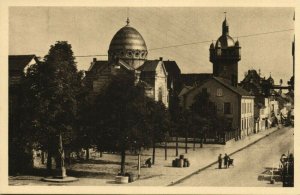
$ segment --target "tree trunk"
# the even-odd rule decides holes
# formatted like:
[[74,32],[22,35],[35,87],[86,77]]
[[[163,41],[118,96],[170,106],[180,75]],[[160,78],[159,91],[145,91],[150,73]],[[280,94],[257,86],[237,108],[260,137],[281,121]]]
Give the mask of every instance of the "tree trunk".
[[177,157],[179,152],[178,151],[178,135],[176,135],[176,155]]
[[155,141],[153,141],[153,148],[152,161],[153,166],[155,163],[155,152],[156,146],[155,145]]
[[103,157],[103,152],[104,151],[100,150],[100,158]]
[[165,142],[165,160],[167,160],[167,139]]
[[42,149],[41,154],[41,164],[45,165],[43,164],[45,164],[45,155],[44,157],[45,153]]
[[86,147],[86,160],[89,160],[89,155],[90,157],[89,152],[89,147]]
[[193,151],[195,151],[196,139],[194,135],[193,140]]
[[65,161],[65,155],[63,145],[62,135],[60,132],[59,137],[58,154],[58,161],[56,161],[57,166],[58,170],[57,177],[62,178],[63,178],[67,177],[66,173],[65,164],[64,159]]
[[122,149],[121,154],[121,175],[124,176],[125,174],[125,155],[126,157],[125,149]]
[[203,137],[201,137],[200,144],[200,148],[203,148]]
[[47,161],[47,169],[48,175],[51,175],[52,173],[52,157],[53,155],[51,150],[48,150]]
[[185,139],[185,153],[188,153],[188,136],[186,132]]

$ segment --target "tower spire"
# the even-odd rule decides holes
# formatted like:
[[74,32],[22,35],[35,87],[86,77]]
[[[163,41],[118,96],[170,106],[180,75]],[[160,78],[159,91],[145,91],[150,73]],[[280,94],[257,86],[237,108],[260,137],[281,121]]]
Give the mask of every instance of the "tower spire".
[[127,21],[126,19],[127,27],[130,23],[129,14],[129,8],[127,8]]
[[128,27],[129,23],[130,25],[130,20],[128,16],[126,22]]
[[229,33],[229,26],[227,21],[226,14],[228,12],[224,12],[225,17],[222,25],[222,35],[228,35]]

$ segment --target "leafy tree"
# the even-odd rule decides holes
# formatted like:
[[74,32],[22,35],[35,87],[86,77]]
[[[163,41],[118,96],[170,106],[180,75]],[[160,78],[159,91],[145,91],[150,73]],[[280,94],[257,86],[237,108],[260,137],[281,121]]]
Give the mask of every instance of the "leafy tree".
[[194,102],[191,106],[190,108],[193,116],[192,118],[193,122],[192,121],[193,126],[192,130],[194,134],[199,135],[201,141],[200,146],[201,147],[202,147],[204,139],[206,136],[207,131],[212,129],[213,127],[214,121],[216,121],[217,117],[218,117],[216,111],[214,104],[210,102],[209,98],[210,94],[206,92],[200,92],[199,94],[195,96]]
[[134,84],[134,75],[127,73],[129,74],[119,74],[115,76],[112,76],[111,80],[103,89],[100,95],[96,98],[94,108],[94,113],[95,127],[97,130],[96,136],[97,140],[97,146],[102,150],[107,151],[120,152],[121,156],[121,174],[125,175],[125,164],[126,150],[130,149],[133,147],[139,148],[151,144],[150,133],[149,129],[145,128],[147,124],[146,118],[147,114],[146,104],[152,101],[145,95],[143,86]]
[[29,171],[33,168],[33,164],[32,151],[34,142],[31,138],[33,134],[32,135],[32,130],[29,125],[29,127],[24,126],[23,119],[27,117],[33,113],[33,109],[24,110],[23,107],[27,100],[26,97],[26,82],[25,76],[24,74],[20,80],[20,85],[10,85],[9,88],[9,174],[13,174],[18,173]]
[[79,80],[82,82],[79,82],[80,86],[79,87],[79,91],[76,98],[77,100],[78,110],[76,120],[76,128],[77,130],[76,135],[70,145],[70,149],[72,149],[78,151],[83,148],[85,148],[86,152],[86,160],[90,159],[89,158],[89,148],[93,146],[94,145],[96,140],[94,136],[96,131],[93,118],[93,112],[94,104],[91,98],[90,97],[90,91],[85,85],[84,80],[83,82],[84,75],[82,71],[81,70],[78,74]]
[[166,139],[168,132],[170,128],[170,119],[169,114],[165,106],[161,101],[157,102],[153,101],[149,101],[147,105],[148,116],[147,114],[146,119],[148,125],[146,128],[151,132],[152,142],[152,150],[153,148],[152,157],[152,164],[155,164],[155,157],[156,143],[160,142],[164,140],[166,145]]
[[56,165],[63,170],[64,151],[62,146],[72,142],[74,134],[77,109],[77,102],[76,97],[79,91],[80,77],[77,71],[76,64],[71,45],[64,41],[59,41],[50,47],[49,53],[44,58],[44,62],[30,68],[27,75],[26,88],[26,103],[23,104],[25,109],[32,108],[32,113],[24,120],[24,124],[33,130],[34,136],[32,137],[40,147],[47,150],[48,154],[47,164],[47,168],[50,172],[52,168],[51,158],[56,155]]

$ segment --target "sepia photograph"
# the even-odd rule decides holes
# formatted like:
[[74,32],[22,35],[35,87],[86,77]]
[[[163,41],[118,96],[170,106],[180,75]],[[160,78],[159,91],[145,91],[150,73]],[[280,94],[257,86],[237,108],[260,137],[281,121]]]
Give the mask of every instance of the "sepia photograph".
[[8,186],[47,186],[124,187],[168,187],[176,192],[177,187],[260,187],[264,189],[291,189],[295,188],[294,179],[294,131],[295,32],[295,5],[254,7],[238,6],[150,6],[118,5],[102,6],[74,6],[70,5],[59,6],[9,6],[7,24],[8,40],[7,73],[8,108],[7,119],[7,181]]

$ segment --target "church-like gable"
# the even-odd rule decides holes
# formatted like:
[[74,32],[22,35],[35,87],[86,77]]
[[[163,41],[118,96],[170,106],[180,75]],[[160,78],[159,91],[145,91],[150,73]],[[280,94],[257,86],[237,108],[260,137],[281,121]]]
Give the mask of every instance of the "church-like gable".
[[147,60],[147,55],[148,53],[146,44],[140,33],[135,29],[129,25],[129,18],[127,21],[127,25],[120,29],[114,36],[110,44],[108,52],[108,61],[98,61],[94,59],[88,71],[86,71],[86,77],[87,85],[91,90],[95,94],[99,93],[105,85],[109,81],[111,76],[114,75],[132,73],[135,75],[136,83],[142,83],[145,87],[145,94],[149,97],[162,102],[168,107],[168,97],[169,95],[167,85],[167,72],[162,57],[158,60]]

